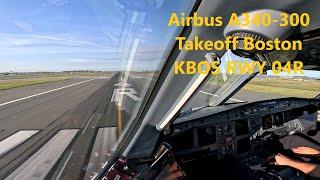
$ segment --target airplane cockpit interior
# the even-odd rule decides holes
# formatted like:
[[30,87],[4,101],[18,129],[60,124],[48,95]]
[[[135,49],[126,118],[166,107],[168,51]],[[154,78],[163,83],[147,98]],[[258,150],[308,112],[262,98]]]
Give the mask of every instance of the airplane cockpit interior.
[[[159,108],[172,99],[170,109],[154,108],[148,123],[139,126],[138,135],[135,140],[130,142],[123,154],[125,161],[132,172],[139,172],[136,179],[155,179],[163,169],[168,168],[168,164],[177,164],[179,170],[188,179],[203,179],[207,177],[211,179],[310,179],[315,178],[297,169],[287,166],[281,166],[275,165],[275,156],[280,153],[297,160],[301,158],[290,151],[293,136],[311,142],[316,146],[320,145],[319,139],[320,135],[318,122],[320,114],[320,96],[312,98],[290,97],[281,97],[263,98],[250,96],[247,101],[239,101],[233,97],[248,85],[251,81],[259,78],[258,73],[229,76],[222,73],[217,76],[203,75],[193,79],[184,79],[183,77],[171,76],[170,71],[164,68],[164,80],[159,82],[163,84],[160,89],[176,87],[183,89],[178,96],[174,90],[167,94],[162,94],[162,98],[167,95],[167,98],[162,99],[155,97],[149,111],[152,111],[152,105],[156,104]],[[298,58],[306,65],[312,65],[319,71],[319,57],[312,56],[315,52],[314,48],[319,47],[319,39],[320,31],[319,27],[309,30],[302,27],[295,27],[285,28],[277,26],[272,26],[268,30],[252,25],[246,27],[225,27],[223,32],[217,30],[217,35],[208,35],[206,31],[194,31],[204,37],[209,38],[220,36],[236,35],[241,38],[252,37],[259,39],[271,39],[278,36],[283,39],[302,38],[307,48],[298,52],[272,52],[255,50],[249,51],[244,50],[241,43],[237,45],[237,50],[228,51],[221,55],[214,52],[209,52],[200,55],[210,62],[217,61],[220,65],[226,63],[230,59],[264,61],[269,63],[263,73],[267,73],[275,59],[280,60],[283,64],[285,58]],[[271,5],[267,7],[244,8],[238,7],[239,10],[253,14],[258,13],[270,13],[280,18],[279,13],[287,11],[275,10],[270,10]],[[205,100],[206,104],[199,104],[195,106],[201,97],[201,93],[206,93],[209,83],[213,84],[215,90],[211,98]],[[199,4],[197,13],[211,15],[217,14],[203,7],[211,6],[216,3],[203,2]],[[294,8],[288,11],[297,10],[301,11],[311,6],[298,7],[292,4]],[[190,29],[181,33],[194,36]],[[188,57],[194,57],[194,55],[186,53],[179,56]],[[170,64],[165,64],[171,69]],[[148,113],[144,117],[148,119]]]

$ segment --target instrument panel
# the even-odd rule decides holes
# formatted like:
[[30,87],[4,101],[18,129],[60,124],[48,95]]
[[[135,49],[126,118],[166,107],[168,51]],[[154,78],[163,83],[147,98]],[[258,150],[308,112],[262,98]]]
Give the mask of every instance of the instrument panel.
[[[199,117],[195,119],[195,114],[190,117],[181,117],[173,124],[171,138],[172,136],[173,145],[179,139],[179,144],[184,144],[183,150],[179,151],[179,146],[174,147],[178,155],[180,152],[181,154],[195,152],[200,152],[204,150],[213,152],[213,154],[217,156],[217,159],[221,159],[227,156],[235,156],[240,157],[250,152],[261,149],[261,145],[256,139],[264,133],[269,132],[273,132],[281,136],[297,131],[302,131],[304,128],[297,118],[306,111],[310,111],[314,107],[319,105],[319,100],[296,98],[283,98],[285,99],[270,100],[258,102],[242,104],[237,106],[231,105],[229,109],[227,104],[224,106],[224,110],[219,110],[212,108],[209,114],[207,109],[202,112],[198,110]],[[177,138],[178,137],[184,136],[185,132],[189,134],[188,138]],[[187,148],[186,144],[190,145]]]

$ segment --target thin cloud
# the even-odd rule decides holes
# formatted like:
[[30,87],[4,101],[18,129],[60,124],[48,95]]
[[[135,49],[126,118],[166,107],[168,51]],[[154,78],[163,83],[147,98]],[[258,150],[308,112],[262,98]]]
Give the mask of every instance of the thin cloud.
[[13,23],[15,25],[22,30],[26,32],[33,32],[33,28],[32,24],[31,24],[27,22],[18,20],[14,20]]
[[26,36],[38,38],[52,40],[58,41],[62,41],[72,43],[83,45],[90,45],[99,46],[98,44],[86,41],[73,40],[69,39],[62,38],[51,36],[34,35],[33,35],[24,35]]
[[[28,39],[30,43],[28,44],[33,44],[36,42],[33,40],[38,39],[49,40],[59,42],[61,42],[67,45],[73,44],[74,45],[93,46],[99,47],[102,48],[106,48],[106,47],[93,42],[81,40],[77,40],[64,37],[52,36],[45,35],[27,34],[16,34],[4,33],[0,33],[0,37],[4,38],[10,41],[10,40],[21,41],[23,40],[26,44]],[[17,44],[19,44],[18,42]]]
[[54,5],[58,7],[68,4],[70,2],[67,0],[49,0],[48,3]]

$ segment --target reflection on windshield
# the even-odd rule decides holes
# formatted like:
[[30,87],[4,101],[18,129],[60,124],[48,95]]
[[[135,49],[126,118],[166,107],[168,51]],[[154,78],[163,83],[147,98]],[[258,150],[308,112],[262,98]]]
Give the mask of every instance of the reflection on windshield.
[[[227,64],[232,61],[236,63],[239,62],[248,62],[248,63],[252,62],[252,60],[234,55],[231,51],[227,51],[221,58],[221,64],[219,65],[220,71],[220,73],[216,75],[211,75],[211,77],[205,84],[201,89],[183,109],[185,110],[191,108],[199,107],[203,106],[207,106],[209,105],[209,101],[213,101],[222,96],[227,89],[239,78],[242,76],[238,67],[234,68],[237,70],[234,72],[228,72],[227,69]],[[232,98],[227,101],[229,103],[243,102],[244,101],[237,100]]]
[[216,77],[218,83],[217,86],[218,88],[215,94],[215,96],[211,97],[214,99],[222,95],[225,90],[237,79],[241,76],[240,71],[238,67],[234,68],[236,69],[236,73],[232,72],[227,72],[227,64],[232,61],[236,63],[239,62],[252,62],[252,60],[246,58],[242,58],[233,54],[231,51],[227,51],[221,59],[221,63],[219,67],[221,68],[221,72],[218,77]]
[[[165,59],[168,51],[174,41],[174,37],[179,33],[180,29],[174,28],[168,28],[167,22],[172,12],[182,12],[187,13],[191,11],[194,2],[193,0],[181,1],[156,1],[150,4],[148,0],[143,3],[138,3],[135,1],[125,1],[119,0],[119,3],[125,7],[124,12],[127,15],[122,28],[118,30],[122,32],[122,37],[120,42],[121,48],[121,67],[120,72],[115,75],[111,104],[116,108],[111,108],[107,110],[107,114],[111,117],[117,127],[117,132],[118,142],[120,141],[130,125],[145,102],[147,97],[153,86]],[[114,144],[110,151],[114,151],[117,148],[118,144]],[[114,11],[111,7],[109,11]]]

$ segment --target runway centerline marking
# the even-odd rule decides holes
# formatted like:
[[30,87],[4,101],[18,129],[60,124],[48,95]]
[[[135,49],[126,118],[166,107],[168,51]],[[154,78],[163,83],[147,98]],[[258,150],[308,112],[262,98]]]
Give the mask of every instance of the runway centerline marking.
[[70,87],[71,87],[81,84],[97,79],[95,77],[94,79],[90,79],[85,81],[83,81],[73,84],[65,86],[51,90],[47,91],[32,95],[17,99],[7,102],[0,104],[0,107],[13,103],[28,99],[42,95],[46,94],[60,90]]
[[[210,95],[218,97],[218,95],[207,92],[203,91],[199,91],[199,92]],[[232,98],[229,99],[237,102],[246,102],[244,101]]]

